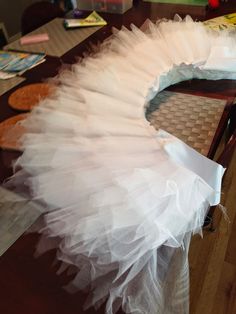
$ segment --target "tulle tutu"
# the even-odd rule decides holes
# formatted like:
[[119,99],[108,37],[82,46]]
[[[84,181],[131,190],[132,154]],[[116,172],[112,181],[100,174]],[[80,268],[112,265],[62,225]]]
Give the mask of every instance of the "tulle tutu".
[[150,99],[167,86],[183,80],[194,78],[216,79],[236,77],[235,68],[229,66],[236,48],[234,36],[229,33],[218,33],[208,30],[200,23],[196,23],[189,17],[182,21],[178,18],[174,21],[161,21],[155,24],[149,22],[145,33],[133,25],[130,30],[123,27],[120,31],[115,30],[112,38],[104,42],[99,52],[74,65],[71,71],[65,71],[59,76],[60,83],[56,93],[40,103],[32,112],[24,124],[28,131],[22,140],[23,155],[15,162],[16,173],[10,181],[29,186],[33,199],[45,203],[45,226],[41,232],[50,237],[59,237],[58,258],[67,264],[75,265],[79,270],[69,288],[81,289],[90,287],[91,294],[84,306],[99,305],[106,300],[106,314],[115,313],[120,306],[128,313],[158,314],[188,313],[188,248],[192,233],[200,232],[208,207],[220,203],[221,181],[224,171],[221,166],[201,155],[173,136],[162,130],[155,131],[145,119],[145,110]]

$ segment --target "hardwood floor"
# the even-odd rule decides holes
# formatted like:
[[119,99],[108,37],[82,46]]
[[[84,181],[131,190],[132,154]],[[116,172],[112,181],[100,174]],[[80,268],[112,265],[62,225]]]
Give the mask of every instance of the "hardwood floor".
[[215,232],[211,232],[204,230],[203,235],[203,239],[197,235],[193,237],[190,249],[190,314],[236,314],[236,151],[224,179],[222,194],[222,204],[226,207],[228,217],[230,221],[229,223],[220,210],[215,211]]

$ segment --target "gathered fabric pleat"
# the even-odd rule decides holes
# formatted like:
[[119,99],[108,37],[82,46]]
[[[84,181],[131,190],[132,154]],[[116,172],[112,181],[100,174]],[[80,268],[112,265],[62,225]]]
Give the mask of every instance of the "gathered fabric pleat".
[[230,59],[232,65],[236,45],[234,36],[230,32],[217,33],[206,29],[202,24],[187,17],[183,20],[149,22],[144,32],[131,24],[131,30],[123,28],[102,44],[98,52],[73,65],[72,70],[62,72],[58,79],[60,83],[55,93],[35,107],[24,123],[26,133],[22,139],[23,154],[15,163],[16,172],[7,184],[26,185],[32,198],[44,204],[45,225],[41,232],[48,238],[59,237],[58,258],[66,264],[76,266],[78,271],[70,285],[70,289],[91,289],[84,307],[97,306],[106,301],[106,314],[113,314],[121,306],[126,313],[145,314],[187,314],[189,289],[188,251],[191,235],[201,230],[208,207],[220,203],[221,181],[224,171],[221,166],[201,155],[172,135],[163,130],[155,131],[145,119],[145,111],[150,100],[159,92],[169,85],[192,78],[217,79],[234,79],[236,75],[234,66],[229,67]]

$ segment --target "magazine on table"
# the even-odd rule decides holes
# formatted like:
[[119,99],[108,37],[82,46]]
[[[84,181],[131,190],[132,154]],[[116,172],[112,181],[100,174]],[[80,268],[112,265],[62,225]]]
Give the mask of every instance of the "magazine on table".
[[18,75],[20,75],[27,70],[45,61],[45,54],[43,53],[30,53],[26,52],[8,51],[0,50],[0,79],[4,79],[12,77]]
[[216,30],[228,30],[228,29],[232,30],[236,30],[236,13],[230,13],[232,14],[228,14],[221,16],[208,20],[205,21],[204,24],[211,29]]
[[101,26],[107,25],[107,23],[97,12],[93,11],[90,15],[83,19],[65,19],[64,21],[64,25],[65,29],[68,29],[82,27]]

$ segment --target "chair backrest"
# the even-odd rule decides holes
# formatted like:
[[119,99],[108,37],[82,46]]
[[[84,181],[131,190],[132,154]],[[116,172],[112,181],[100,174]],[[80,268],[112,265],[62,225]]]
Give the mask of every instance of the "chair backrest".
[[229,133],[228,140],[222,152],[219,157],[218,156],[217,162],[223,166],[223,167],[228,168],[231,160],[233,156],[234,151],[236,146],[236,104],[234,103],[235,104],[231,107],[229,115],[229,122],[228,129]]
[[8,42],[8,36],[5,28],[3,23],[0,22],[0,49],[2,49]]
[[43,25],[44,24],[57,17],[63,17],[65,13],[64,12],[58,5],[45,1],[41,1],[39,2],[33,3],[33,4],[26,8],[22,15],[21,22],[21,27],[22,35],[24,35]]
[[[217,160],[218,163],[222,165],[226,169],[225,174],[226,172],[232,159],[236,146],[236,107],[235,103],[231,109],[231,110],[229,118],[230,123],[229,126],[230,136],[223,150]],[[209,210],[205,219],[204,226],[205,227],[209,228],[209,231],[214,231],[215,229],[214,222],[213,218],[215,210],[216,210],[217,206],[211,206]]]
[[223,167],[228,168],[234,152],[236,145],[236,128],[230,138],[225,146],[223,151],[217,160],[217,162],[223,166]]

